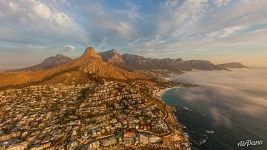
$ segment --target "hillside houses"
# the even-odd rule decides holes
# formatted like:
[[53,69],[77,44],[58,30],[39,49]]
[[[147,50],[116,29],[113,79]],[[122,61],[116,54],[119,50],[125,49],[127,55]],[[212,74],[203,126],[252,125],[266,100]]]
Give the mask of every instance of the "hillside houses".
[[168,125],[165,121],[166,110],[155,102],[153,95],[154,91],[158,89],[158,87],[135,81],[124,82],[116,81],[107,81],[102,84],[93,83],[89,84],[71,85],[53,84],[55,85],[40,85],[32,86],[21,89],[13,89],[0,91],[0,147],[8,148],[9,147],[45,148],[58,149],[64,147],[71,149],[85,147],[89,149],[98,149],[102,147],[130,146],[134,146],[150,144],[159,144],[162,140],[162,136],[171,132]]

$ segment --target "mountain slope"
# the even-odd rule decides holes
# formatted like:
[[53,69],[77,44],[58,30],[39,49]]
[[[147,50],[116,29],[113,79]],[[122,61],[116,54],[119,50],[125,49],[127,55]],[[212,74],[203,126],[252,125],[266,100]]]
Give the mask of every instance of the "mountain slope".
[[20,69],[12,70],[10,71],[33,71],[37,70],[46,69],[57,66],[63,64],[70,62],[72,59],[68,57],[58,54],[56,56],[52,56],[45,59],[44,60],[42,63],[29,67]]
[[81,80],[88,80],[92,77],[111,79],[120,80],[137,79],[147,78],[145,75],[137,73],[131,72],[118,68],[106,63],[102,60],[101,56],[95,53],[94,49],[92,47],[88,47],[82,56],[67,63],[50,68],[41,70],[32,71],[28,71],[10,72],[0,73],[0,88],[21,87],[33,84],[40,84],[46,82],[56,82],[60,81],[69,82],[81,82]]

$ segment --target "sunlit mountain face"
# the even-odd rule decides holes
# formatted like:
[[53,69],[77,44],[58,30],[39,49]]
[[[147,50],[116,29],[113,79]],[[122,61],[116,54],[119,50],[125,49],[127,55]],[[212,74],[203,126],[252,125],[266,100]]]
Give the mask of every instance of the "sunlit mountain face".
[[193,149],[208,150],[230,150],[241,149],[266,150],[266,141],[267,79],[267,16],[267,0],[128,0],[0,0],[0,149],[117,149],[142,149],[146,150],[155,149],[170,149],[189,150]]
[[82,53],[83,49],[89,45],[94,46],[98,52],[113,49],[117,49],[122,53],[128,53],[141,55],[146,57],[159,58],[182,58],[186,60],[195,59],[209,60],[216,64],[234,61],[243,63],[248,66],[257,67],[262,67],[267,66],[267,62],[265,58],[267,54],[266,47],[267,40],[266,33],[267,23],[265,6],[267,5],[265,0],[160,0],[156,1],[150,0],[139,0],[135,1],[125,0],[112,1],[106,0],[92,1],[78,0],[80,1],[62,0],[57,1],[51,0],[39,0],[17,1],[13,0],[9,1],[0,0],[0,69],[11,69],[29,66],[39,63],[45,58],[50,56],[54,56],[59,53],[71,57],[77,57]]

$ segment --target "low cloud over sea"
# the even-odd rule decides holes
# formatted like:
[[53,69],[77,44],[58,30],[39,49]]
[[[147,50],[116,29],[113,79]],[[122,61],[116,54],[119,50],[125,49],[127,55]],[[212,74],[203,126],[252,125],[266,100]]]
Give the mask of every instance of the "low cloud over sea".
[[[194,83],[200,86],[198,87],[183,89],[168,90],[162,97],[166,101],[170,102],[178,107],[189,107],[189,110],[193,110],[193,112],[183,111],[176,113],[178,119],[186,126],[188,126],[187,131],[191,134],[192,138],[196,140],[197,134],[204,134],[205,143],[202,139],[202,143],[196,146],[199,149],[210,149],[214,148],[219,149],[236,149],[238,144],[235,144],[241,140],[262,140],[266,143],[267,137],[267,69],[236,69],[232,71],[194,71],[185,73],[174,78],[173,80]],[[267,146],[265,145],[252,146],[250,149],[263,149]],[[210,131],[211,129],[215,134],[207,134],[203,131]],[[202,129],[198,128],[201,126]]]

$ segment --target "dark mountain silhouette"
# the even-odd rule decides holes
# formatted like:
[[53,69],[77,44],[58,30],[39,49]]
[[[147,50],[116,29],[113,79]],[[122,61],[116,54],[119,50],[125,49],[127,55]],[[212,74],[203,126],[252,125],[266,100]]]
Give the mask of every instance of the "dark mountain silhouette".
[[238,62],[232,62],[230,63],[218,64],[217,66],[224,68],[230,69],[239,68],[248,68],[248,67]]

